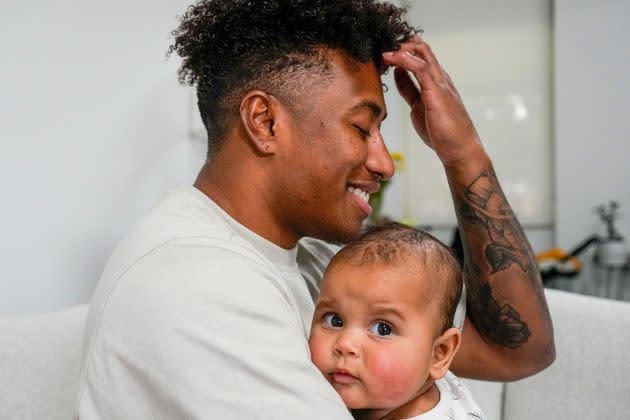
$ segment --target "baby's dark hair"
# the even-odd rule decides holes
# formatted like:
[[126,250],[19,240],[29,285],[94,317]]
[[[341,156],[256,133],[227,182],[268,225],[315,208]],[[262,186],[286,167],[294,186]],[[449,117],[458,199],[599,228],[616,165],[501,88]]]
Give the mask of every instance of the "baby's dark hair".
[[167,54],[175,52],[183,59],[179,72],[180,82],[196,86],[199,111],[208,132],[208,152],[211,156],[220,146],[231,124],[238,115],[238,108],[243,95],[251,90],[260,89],[281,98],[291,106],[296,93],[308,91],[315,73],[325,77],[328,69],[326,50],[341,50],[351,58],[363,63],[372,62],[382,71],[382,52],[398,49],[401,43],[416,31],[403,18],[406,10],[386,2],[371,0],[201,0],[189,7],[181,18],[179,27],[171,33],[175,39]]
[[389,222],[382,225],[368,227],[362,235],[347,244],[334,256],[329,265],[328,270],[340,263],[358,264],[362,265],[380,263],[387,265],[400,264],[425,264],[425,272],[429,272],[433,275],[424,281],[427,301],[438,306],[440,313],[440,324],[436,330],[436,334],[441,334],[453,325],[454,315],[463,289],[462,271],[460,263],[452,250],[430,234],[396,222]]

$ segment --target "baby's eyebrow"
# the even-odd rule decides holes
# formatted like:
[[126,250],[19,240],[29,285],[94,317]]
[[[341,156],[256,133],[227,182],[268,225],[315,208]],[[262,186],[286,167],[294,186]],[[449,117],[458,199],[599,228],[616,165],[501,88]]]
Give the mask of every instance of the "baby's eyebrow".
[[316,309],[317,307],[318,309],[322,307],[327,308],[333,308],[336,306],[336,302],[337,303],[335,299],[325,298],[321,298],[317,301],[316,305]]
[[375,315],[382,315],[380,316],[388,315],[392,315],[400,319],[400,320],[404,320],[405,319],[400,311],[394,307],[390,306],[386,306],[374,305],[373,308],[372,313]]

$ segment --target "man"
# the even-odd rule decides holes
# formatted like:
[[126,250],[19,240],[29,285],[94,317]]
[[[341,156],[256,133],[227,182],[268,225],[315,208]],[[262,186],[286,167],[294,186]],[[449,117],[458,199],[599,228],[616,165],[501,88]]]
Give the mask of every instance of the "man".
[[418,133],[442,160],[451,188],[463,238],[468,306],[461,349],[451,367],[457,375],[500,380],[515,379],[536,373],[554,359],[552,328],[531,250],[500,188],[490,162],[453,84],[425,42],[402,20],[403,11],[389,4],[365,0],[276,0],[202,0],[184,13],[171,50],[183,57],[180,79],[197,85],[199,109],[208,133],[208,158],[193,187],[180,187],[156,207],[119,246],[108,262],[95,293],[87,321],[81,381],[75,416],[82,419],[231,418],[350,418],[340,398],[310,362],[307,339],[321,274],[336,248],[320,240],[339,243],[357,235],[371,210],[366,200],[394,170],[380,131],[386,111],[379,74],[388,66],[394,66],[397,88],[411,107],[411,117]]

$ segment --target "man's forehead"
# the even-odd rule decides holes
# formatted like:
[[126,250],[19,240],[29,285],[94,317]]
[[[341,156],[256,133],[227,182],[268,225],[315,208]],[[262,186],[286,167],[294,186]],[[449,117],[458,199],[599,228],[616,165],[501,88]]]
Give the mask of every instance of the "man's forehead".
[[367,106],[379,110],[379,114],[385,112],[383,90],[381,76],[373,61],[363,62],[358,61],[342,51],[337,50],[333,50],[328,52],[327,56],[333,82],[345,82],[351,84],[354,93],[360,96],[364,96],[354,107]]

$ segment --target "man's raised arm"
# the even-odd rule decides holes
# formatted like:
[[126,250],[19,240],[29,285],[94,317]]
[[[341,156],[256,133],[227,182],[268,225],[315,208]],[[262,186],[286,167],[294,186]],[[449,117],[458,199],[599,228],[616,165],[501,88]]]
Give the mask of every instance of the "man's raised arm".
[[[491,163],[480,142],[472,122],[451,79],[437,61],[429,46],[418,37],[414,37],[397,51],[384,54],[385,64],[395,66],[395,77],[398,90],[411,107],[411,116],[415,129],[427,145],[434,149],[444,166],[452,194],[464,248],[464,279],[467,290],[467,314],[461,346],[451,368],[457,375],[490,380],[515,380],[538,372],[553,362],[555,355],[552,326],[538,269],[530,246],[502,191]],[[420,87],[418,91],[408,72],[416,78]]]

